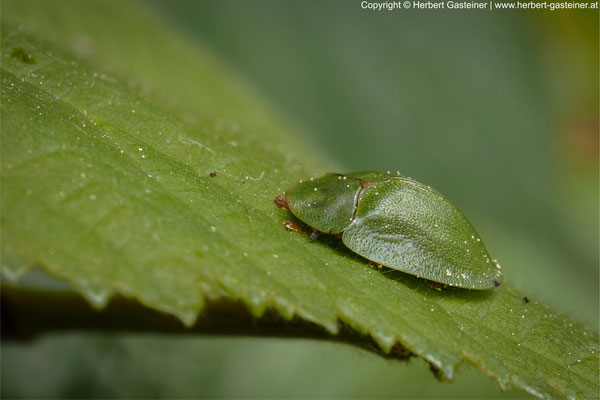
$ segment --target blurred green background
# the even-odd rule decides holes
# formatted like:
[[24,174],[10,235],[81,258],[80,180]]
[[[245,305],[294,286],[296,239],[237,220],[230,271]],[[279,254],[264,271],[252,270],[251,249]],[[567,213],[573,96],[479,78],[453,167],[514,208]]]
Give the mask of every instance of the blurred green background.
[[[317,149],[345,171],[366,169],[397,170],[439,189],[458,205],[478,229],[492,255],[502,264],[506,280],[519,287],[532,299],[544,302],[598,331],[599,238],[598,233],[598,13],[589,11],[428,11],[424,10],[366,11],[359,1],[149,1],[143,3],[193,40],[204,43],[237,72]],[[489,379],[467,365],[454,384],[437,383],[423,361],[391,362],[347,346],[301,340],[144,336],[79,335],[48,336],[30,343],[2,343],[2,397],[394,397],[461,398],[528,397],[521,392],[500,393]]]

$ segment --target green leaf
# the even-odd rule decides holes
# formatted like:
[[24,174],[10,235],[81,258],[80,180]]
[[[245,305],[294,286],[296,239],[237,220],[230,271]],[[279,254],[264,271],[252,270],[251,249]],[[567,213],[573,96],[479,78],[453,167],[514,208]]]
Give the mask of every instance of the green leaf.
[[[142,10],[123,2],[32,3],[4,2],[2,26],[2,176],[2,269],[7,276],[19,276],[36,264],[72,286],[93,303],[102,307],[115,294],[133,298],[145,305],[177,316],[190,326],[208,302],[240,300],[258,317],[271,307],[287,319],[297,317],[323,326],[332,336],[340,331],[342,323],[362,335],[370,335],[385,353],[399,344],[429,362],[442,378],[452,379],[461,363],[469,362],[490,375],[502,389],[513,385],[538,396],[593,397],[598,395],[598,336],[532,300],[529,304],[510,285],[511,276],[500,288],[481,292],[453,289],[437,292],[415,277],[389,270],[378,271],[332,238],[311,242],[305,234],[287,231],[282,224],[290,215],[273,206],[273,198],[298,179],[315,176],[335,167],[322,161],[319,152],[304,145],[238,80],[206,50],[189,43]],[[124,15],[139,14],[134,28]]]

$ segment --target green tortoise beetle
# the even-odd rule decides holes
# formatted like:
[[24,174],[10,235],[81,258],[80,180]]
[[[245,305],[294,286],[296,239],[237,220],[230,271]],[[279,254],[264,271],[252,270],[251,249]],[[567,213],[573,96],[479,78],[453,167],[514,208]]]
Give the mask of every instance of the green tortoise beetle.
[[421,277],[438,290],[445,285],[471,289],[490,289],[500,284],[503,278],[499,264],[492,260],[477,232],[464,215],[447,199],[432,188],[400,174],[366,171],[347,174],[329,173],[319,178],[302,181],[288,189],[283,196],[276,197],[275,204],[289,211],[308,227],[288,220],[284,223],[287,228],[311,233],[311,239],[321,232],[340,237],[346,247],[373,263]]

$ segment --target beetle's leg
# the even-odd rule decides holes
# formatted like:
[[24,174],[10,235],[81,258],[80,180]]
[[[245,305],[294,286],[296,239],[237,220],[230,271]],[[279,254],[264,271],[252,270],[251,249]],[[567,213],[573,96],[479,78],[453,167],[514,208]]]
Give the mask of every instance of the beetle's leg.
[[282,208],[289,211],[289,207],[287,202],[284,196],[277,196],[274,200],[274,204],[278,207]]
[[286,228],[296,231],[301,232],[310,233],[310,239],[311,241],[315,239],[319,236],[321,232],[305,225],[292,221],[285,221],[284,224]]
[[285,221],[284,224],[285,227],[291,230],[298,231],[298,232],[313,233],[314,229],[302,224],[292,221]]
[[447,286],[447,285],[440,283],[432,281],[425,279],[425,282],[431,287],[438,291],[441,291],[443,288]]
[[383,265],[373,261],[369,261],[369,264],[373,266],[375,266],[379,269],[382,269]]

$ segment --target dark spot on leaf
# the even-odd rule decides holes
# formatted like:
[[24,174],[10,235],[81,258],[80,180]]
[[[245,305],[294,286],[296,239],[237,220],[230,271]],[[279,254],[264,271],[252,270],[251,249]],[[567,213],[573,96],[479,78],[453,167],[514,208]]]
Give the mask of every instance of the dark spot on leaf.
[[529,301],[528,297],[524,296],[526,297],[523,297],[522,299],[525,303],[529,303]]
[[444,375],[441,370],[432,364],[430,364],[429,367],[430,370],[434,375],[437,379],[441,381],[444,380]]
[[396,343],[392,348],[390,352],[390,354],[399,358],[407,358],[411,356],[412,354],[408,349],[401,344],[397,342]]
[[495,287],[499,286],[500,285],[498,281],[496,280],[493,281]]
[[10,52],[11,57],[16,59],[24,63],[31,64],[36,64],[36,62],[32,55],[26,51],[23,47],[15,47],[11,50],[11,54]]
[[217,172],[215,171],[213,171],[208,174],[212,177],[216,177],[217,176]]

